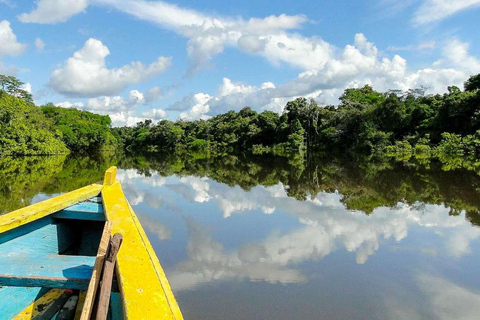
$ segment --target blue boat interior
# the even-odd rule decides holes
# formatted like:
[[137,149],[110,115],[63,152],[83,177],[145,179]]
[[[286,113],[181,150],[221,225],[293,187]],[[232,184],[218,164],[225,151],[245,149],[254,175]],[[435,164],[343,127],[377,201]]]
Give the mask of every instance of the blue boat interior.
[[[81,290],[86,290],[88,287],[105,223],[105,217],[101,195],[74,205],[43,218],[11,230],[0,235],[0,320],[13,318],[41,297],[52,288],[66,289],[73,294],[77,294]],[[114,282],[111,303],[111,309],[118,305],[120,297]],[[56,304],[57,312],[48,311],[53,317],[45,316],[40,319],[55,319],[63,305]],[[112,311],[108,316],[112,318]]]

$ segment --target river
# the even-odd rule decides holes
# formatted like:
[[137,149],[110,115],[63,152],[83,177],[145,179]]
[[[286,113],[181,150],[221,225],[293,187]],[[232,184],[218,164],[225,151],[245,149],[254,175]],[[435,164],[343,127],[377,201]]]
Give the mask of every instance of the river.
[[102,180],[104,170],[113,164],[119,168],[117,177],[121,182],[127,197],[142,223],[167,275],[185,319],[477,319],[480,312],[480,178],[476,173],[463,170],[447,171],[439,165],[432,165],[429,169],[405,163],[363,163],[333,159],[318,159],[307,162],[270,156],[248,157],[227,156],[215,159],[196,157],[150,156],[128,156],[111,154],[87,157],[54,157],[0,158],[0,214]]

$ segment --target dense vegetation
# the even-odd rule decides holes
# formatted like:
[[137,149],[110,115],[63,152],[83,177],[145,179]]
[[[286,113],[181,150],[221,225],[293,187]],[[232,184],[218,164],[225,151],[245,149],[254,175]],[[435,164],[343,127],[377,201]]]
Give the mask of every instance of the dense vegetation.
[[0,75],[0,155],[42,155],[65,154],[71,151],[77,152],[82,151],[96,151],[107,148],[112,148],[116,146],[116,141],[110,131],[111,118],[84,111],[56,107],[51,104],[42,107],[38,107],[33,104],[32,95],[22,88],[23,83],[14,77]]
[[97,151],[106,148],[113,148],[116,142],[110,131],[111,120],[109,116],[104,116],[85,111],[81,111],[76,109],[68,109],[60,107],[56,107],[50,103],[40,108],[47,118],[52,120],[57,130],[60,131],[63,141],[69,150],[77,152],[80,151]]
[[61,134],[56,130],[51,121],[45,117],[41,109],[30,103],[0,90],[0,155],[40,155],[66,153],[69,151],[61,140]]
[[284,113],[280,115],[270,111],[258,113],[247,106],[238,112],[230,111],[205,120],[189,121],[175,121],[163,120],[154,125],[149,119],[132,128],[125,127],[113,129],[114,134],[127,150],[183,152],[202,154],[250,150],[254,153],[273,152],[277,154],[300,154],[307,150],[313,152],[364,154],[388,153],[404,159],[414,155],[420,159],[453,155],[462,155],[477,158],[480,150],[480,75],[475,75],[465,82],[464,91],[454,86],[448,87],[448,94],[425,95],[425,90],[419,89],[403,92],[394,90],[384,93],[377,92],[367,85],[361,88],[346,89],[340,99],[339,105],[320,107],[315,101],[302,98],[287,103]]
[[215,116],[207,120],[187,121],[177,121],[163,120],[155,124],[150,120],[141,121],[134,127],[110,128],[110,118],[85,111],[56,107],[50,103],[39,108],[34,105],[30,94],[21,88],[22,83],[13,77],[0,76],[0,154],[17,155],[38,155],[71,152],[89,152],[121,146],[128,151],[162,152],[193,155],[198,158],[242,152],[257,154],[272,153],[296,158],[319,153],[338,154],[354,156],[386,154],[405,161],[413,157],[426,164],[433,158],[439,158],[445,163],[460,157],[466,159],[476,168],[480,166],[477,160],[480,154],[480,74],[469,78],[464,84],[464,90],[454,86],[448,87],[448,92],[442,95],[425,95],[425,90],[417,89],[404,92],[394,90],[384,93],[376,92],[369,86],[346,89],[340,98],[337,106],[319,106],[315,101],[301,98],[288,102],[282,115],[267,110],[259,113],[246,106],[238,112],[232,111]]

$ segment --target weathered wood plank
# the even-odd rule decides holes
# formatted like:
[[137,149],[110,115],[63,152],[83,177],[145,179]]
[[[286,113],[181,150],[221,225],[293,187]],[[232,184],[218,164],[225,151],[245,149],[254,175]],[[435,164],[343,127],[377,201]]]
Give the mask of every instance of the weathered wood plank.
[[28,306],[34,302],[37,298],[49,290],[37,287],[32,287],[28,288],[24,287],[0,287],[0,319],[11,319],[18,314]]
[[2,244],[8,242],[13,239],[26,235],[34,231],[44,227],[52,223],[52,219],[50,217],[46,217],[29,223],[22,226],[18,228],[13,229],[0,234],[0,244]]
[[122,248],[117,257],[117,278],[123,298],[124,316],[129,319],[183,319],[182,315],[163,270],[147,237],[136,216],[125,197],[118,181],[109,186],[105,186],[102,192],[103,202],[107,219],[113,223],[112,232],[117,233],[122,233],[124,237]]
[[14,256],[2,256],[0,267],[0,285],[5,286],[40,287],[48,287],[86,290],[89,282],[92,273],[95,257],[58,255],[18,255]]
[[80,212],[93,213],[102,213],[104,212],[103,207],[101,203],[97,203],[85,201],[84,202],[78,203],[61,210],[64,211]]
[[54,198],[43,201],[24,208],[19,209],[4,215],[0,215],[0,234],[26,224],[33,221],[40,219],[74,204],[80,202],[98,195],[104,186],[101,185],[93,184],[61,195]]
[[105,217],[103,207],[101,203],[86,202],[82,202],[71,206],[60,211],[51,216],[54,218],[67,219],[86,220],[101,221],[105,221]]
[[112,225],[110,221],[106,221],[100,243],[95,262],[91,278],[85,298],[81,317],[79,318],[82,320],[86,320],[90,319],[95,298],[103,267],[105,258],[107,251],[110,238]]
[[[46,253],[44,254],[50,253],[51,254],[58,253],[59,247],[58,248],[57,226],[52,224],[48,224],[32,231],[26,234],[17,229],[11,231],[18,230],[19,236],[2,243],[0,243],[0,256],[10,255],[8,256],[17,255],[23,255],[27,253],[35,254]],[[18,229],[25,228],[22,227]]]
[[105,261],[100,290],[98,301],[98,305],[95,319],[101,320],[105,320],[107,317],[110,300],[110,296],[111,292],[114,269],[116,262],[116,258],[121,246],[123,240],[123,236],[117,232],[112,238],[109,243],[109,249]]
[[60,297],[65,291],[61,289],[52,289],[41,296],[12,318],[6,318],[4,319],[21,320],[27,320],[34,319],[41,314],[42,311]]

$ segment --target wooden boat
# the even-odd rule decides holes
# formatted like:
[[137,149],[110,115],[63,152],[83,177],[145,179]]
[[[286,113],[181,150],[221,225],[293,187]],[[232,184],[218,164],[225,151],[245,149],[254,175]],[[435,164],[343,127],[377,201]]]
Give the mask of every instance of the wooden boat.
[[[119,182],[115,180],[116,168],[112,167],[106,171],[103,184],[93,184],[0,216],[0,319],[99,319],[99,310],[105,307],[101,299],[107,302],[108,308],[104,309],[107,319],[183,319],[179,308],[161,265],[137,217],[126,199]],[[116,263],[110,259],[108,245],[111,241],[111,235],[118,233],[124,237],[116,258]],[[111,268],[115,267],[114,281],[105,279],[109,260]],[[105,283],[112,288],[111,292],[103,293]]]

